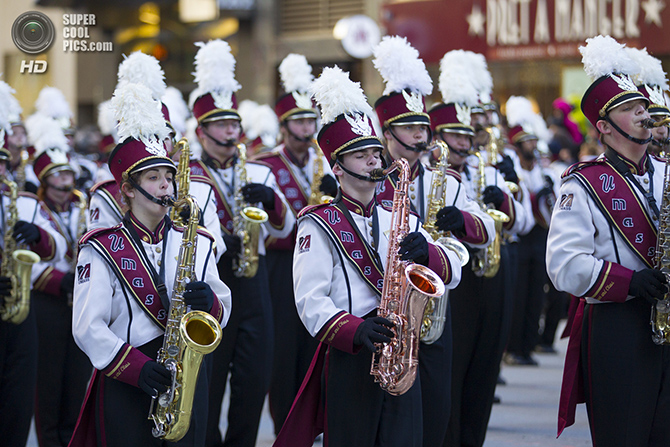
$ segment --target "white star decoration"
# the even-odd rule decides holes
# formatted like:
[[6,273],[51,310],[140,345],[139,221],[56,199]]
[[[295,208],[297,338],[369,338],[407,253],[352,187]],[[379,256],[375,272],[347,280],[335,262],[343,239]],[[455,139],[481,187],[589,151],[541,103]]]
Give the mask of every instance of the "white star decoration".
[[472,12],[468,15],[466,19],[469,25],[468,35],[483,36],[484,34],[484,24],[486,19],[478,5],[473,5]]
[[662,27],[661,12],[665,7],[665,2],[662,0],[645,0],[641,5],[645,12],[645,23],[650,24],[652,23],[659,27]]

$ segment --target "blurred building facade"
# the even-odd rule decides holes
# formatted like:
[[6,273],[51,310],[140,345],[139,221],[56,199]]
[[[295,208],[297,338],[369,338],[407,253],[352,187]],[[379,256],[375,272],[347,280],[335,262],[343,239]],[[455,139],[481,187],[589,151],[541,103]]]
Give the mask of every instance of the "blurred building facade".
[[[360,81],[371,103],[382,94],[383,84],[369,57],[358,58],[350,55],[334,34],[335,25],[345,17],[367,16],[375,22],[381,35],[394,34],[405,36],[421,53],[436,84],[440,57],[447,51],[460,48],[483,53],[487,58],[494,80],[494,98],[502,103],[511,95],[524,95],[534,99],[545,116],[549,113],[552,100],[559,96],[580,96],[589,84],[581,66],[578,48],[588,36],[610,34],[618,40],[639,48],[645,47],[665,64],[670,63],[670,8],[661,0],[452,0],[248,0],[117,0],[106,2],[86,0],[2,0],[4,13],[0,19],[0,29],[7,30],[0,44],[0,73],[15,89],[26,114],[30,114],[39,89],[46,85],[61,88],[73,107],[79,124],[94,123],[97,104],[110,98],[116,83],[116,71],[123,54],[141,50],[158,58],[165,71],[167,83],[180,89],[186,98],[193,88],[193,61],[196,51],[195,42],[221,37],[230,43],[237,60],[236,77],[243,86],[237,97],[272,104],[281,91],[276,66],[291,52],[305,54],[318,76],[322,67],[335,64],[350,72],[353,80]],[[56,28],[56,41],[46,53],[35,56],[25,55],[14,46],[9,32],[15,19],[22,13],[31,10],[42,11],[50,17]],[[111,42],[111,49],[87,52],[66,50],[66,28],[64,14],[94,14],[96,24],[87,26],[88,42]],[[48,70],[42,74],[20,73],[23,60],[46,60]],[[213,9],[217,17],[202,19],[185,17],[184,12],[198,13]],[[360,30],[353,39],[365,44],[370,37]],[[436,88],[429,102],[440,100]]]

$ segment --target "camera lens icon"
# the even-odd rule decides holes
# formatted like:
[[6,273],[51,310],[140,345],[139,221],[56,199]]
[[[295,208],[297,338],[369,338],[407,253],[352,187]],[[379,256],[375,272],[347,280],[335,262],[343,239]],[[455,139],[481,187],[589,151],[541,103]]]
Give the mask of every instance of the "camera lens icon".
[[18,49],[28,54],[38,54],[46,51],[51,45],[55,37],[55,28],[52,21],[43,13],[36,11],[22,13],[14,22],[12,28],[12,38],[15,45]]

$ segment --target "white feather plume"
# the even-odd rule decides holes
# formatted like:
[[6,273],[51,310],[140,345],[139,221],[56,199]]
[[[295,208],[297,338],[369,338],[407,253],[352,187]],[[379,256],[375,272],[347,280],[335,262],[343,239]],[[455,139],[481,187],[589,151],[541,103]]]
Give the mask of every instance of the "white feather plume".
[[12,89],[12,91],[7,98],[9,106],[9,116],[8,116],[10,123],[17,123],[21,121],[21,115],[23,111],[21,105],[20,107],[19,101],[12,95],[16,92]]
[[314,78],[312,74],[312,68],[309,64],[305,56],[299,54],[291,53],[284,58],[278,68],[285,93],[297,92],[304,93],[308,90],[310,85]]
[[[4,130],[8,134],[12,134],[11,120],[10,117],[12,110],[12,105],[11,101],[15,92],[15,90],[4,81],[0,81],[0,130]],[[5,142],[0,142],[1,146]]]
[[454,50],[445,54],[440,62],[439,88],[444,104],[452,103],[463,104],[469,107],[476,106],[478,99],[478,93],[471,79],[468,67],[468,56],[464,50]]
[[470,51],[464,51],[461,56],[465,59],[463,63],[466,71],[469,76],[473,85],[479,94],[479,98],[482,103],[490,103],[493,86],[493,80],[488,68],[485,56],[479,53],[475,53]]
[[586,39],[586,46],[579,46],[579,50],[582,55],[582,61],[586,74],[594,81],[604,76],[614,73],[618,74],[631,75],[637,73],[637,64],[631,58],[629,54],[624,49],[625,45],[618,43],[613,37],[600,35],[592,38]]
[[534,135],[540,140],[546,143],[550,141],[551,137],[551,133],[548,129],[545,121],[541,115],[537,113],[533,113],[529,118],[527,124]]
[[184,135],[186,131],[186,121],[190,115],[190,111],[185,101],[181,92],[176,88],[172,86],[168,86],[161,99],[168,109],[171,123],[175,129],[180,135]]
[[252,140],[255,139],[258,135],[255,131],[254,127],[255,115],[256,109],[260,106],[254,101],[246,99],[240,102],[238,106],[238,113],[241,119],[241,124],[244,130],[245,136]]
[[168,130],[161,109],[161,103],[153,99],[151,90],[143,84],[123,83],[118,85],[111,100],[111,104],[117,123],[119,141],[124,142],[128,137],[145,142],[165,139],[168,135]]
[[272,108],[267,104],[258,105],[256,112],[256,125],[254,126],[257,133],[261,138],[265,147],[274,147],[276,144],[279,131],[279,122],[276,114]]
[[111,104],[111,100],[106,100],[108,101],[104,101],[98,105],[98,116],[97,123],[99,128],[102,135],[112,135],[117,142],[117,135],[116,128],[117,122],[113,112]]
[[[67,163],[67,158],[65,155],[70,149],[62,128],[57,120],[40,113],[32,114],[26,123],[29,139],[35,148],[35,157],[47,150],[55,149],[60,152],[54,153],[57,162]],[[58,154],[64,154],[59,159]]]
[[511,96],[506,103],[506,116],[509,127],[515,127],[513,126],[528,124],[533,119],[532,116],[535,115],[532,104],[526,97],[520,96]]
[[638,66],[638,73],[632,77],[638,86],[645,84],[649,86],[657,86],[664,90],[668,90],[668,82],[660,60],[649,54],[646,48],[640,49],[626,47],[625,49],[633,61],[635,61]]
[[186,130],[184,135],[189,142],[190,153],[191,159],[198,159],[202,153],[202,147],[196,133],[196,129],[198,126],[198,122],[196,118],[191,115],[186,121]]
[[127,56],[124,55],[124,60],[119,64],[118,71],[118,82],[140,83],[148,87],[152,90],[154,100],[160,100],[164,94],[166,89],[165,76],[159,62],[155,57],[145,54],[140,51],[136,51]]
[[197,90],[199,94],[194,99],[208,92],[217,92],[231,94],[239,90],[242,86],[235,80],[234,74],[236,62],[228,43],[217,38],[206,43],[200,42],[194,44],[200,48],[195,57],[195,72],[192,73],[198,86]]
[[372,108],[369,104],[359,83],[351,81],[348,73],[343,72],[338,66],[324,68],[320,76],[314,81],[310,87],[310,92],[320,107],[323,124],[327,124],[333,122],[339,115],[347,113],[352,114],[356,112],[363,113],[369,117],[373,114]]
[[373,50],[374,59],[373,64],[381,75],[386,85],[383,95],[408,89],[413,93],[418,93],[424,96],[432,94],[432,80],[418,51],[412,47],[405,37],[395,36],[384,36],[382,40]]
[[57,88],[47,86],[41,90],[35,103],[36,112],[56,119],[65,118],[69,119],[73,117],[70,107],[62,91]]

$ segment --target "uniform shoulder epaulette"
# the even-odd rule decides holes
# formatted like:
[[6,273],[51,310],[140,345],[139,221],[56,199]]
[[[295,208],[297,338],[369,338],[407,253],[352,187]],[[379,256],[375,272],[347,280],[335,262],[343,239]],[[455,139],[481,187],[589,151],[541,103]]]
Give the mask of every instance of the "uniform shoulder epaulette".
[[330,206],[330,202],[328,203],[318,204],[314,205],[310,205],[306,206],[300,210],[298,214],[298,218],[302,217],[307,214],[317,210],[318,209],[325,207]]
[[271,165],[267,163],[257,159],[252,159],[254,160],[248,160],[248,163],[265,167],[271,170],[272,168],[272,166]]
[[104,180],[97,183],[90,188],[90,194],[93,195],[97,190],[102,188],[106,188],[116,183],[117,182],[113,179],[107,179],[109,180]]
[[26,191],[22,191],[18,192],[18,194],[19,197],[29,198],[35,200],[35,201],[39,201],[39,200],[38,196],[33,193]]
[[655,154],[650,154],[650,157],[662,163],[666,163],[668,161],[668,157],[664,158],[659,155]]
[[249,160],[255,162],[260,160],[264,164],[263,160],[268,158],[277,157],[279,156],[279,152],[274,150],[269,150],[271,151],[260,152],[253,156],[254,157]]
[[448,175],[454,178],[459,182],[461,182],[462,181],[461,176],[459,172],[453,169],[449,168],[448,167],[446,171],[447,175]]
[[598,165],[604,163],[605,159],[598,159],[594,160],[577,162],[570,166],[565,170],[561,176],[562,179],[572,174],[588,167]]
[[101,228],[93,229],[89,231],[82,236],[79,241],[80,244],[86,244],[90,239],[95,238],[104,234],[115,232],[119,230],[123,225],[120,223],[112,227],[106,228]]

